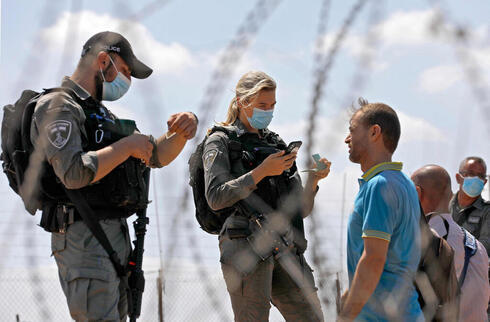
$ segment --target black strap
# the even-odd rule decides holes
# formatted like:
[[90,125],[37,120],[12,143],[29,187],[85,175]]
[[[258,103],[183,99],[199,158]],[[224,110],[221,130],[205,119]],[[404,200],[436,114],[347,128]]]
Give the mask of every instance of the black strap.
[[426,215],[426,219],[427,218],[429,222],[431,218],[435,216],[439,216],[443,222],[444,226],[445,226],[446,234],[440,237],[447,241],[447,239],[449,232],[450,227],[448,222],[440,213],[436,212],[431,212]]
[[441,237],[447,241],[447,239],[449,232],[449,224],[447,220],[441,216],[440,217],[443,221],[444,225],[446,229],[446,234],[443,236]]
[[78,212],[82,218],[84,222],[97,240],[102,246],[107,253],[119,277],[126,276],[126,270],[120,261],[117,254],[112,247],[105,233],[100,225],[96,214],[83,197],[80,191],[76,190],[68,189],[63,186],[68,197],[75,206]]
[[[460,276],[459,283],[460,290],[464,282],[468,268],[470,259],[476,252],[476,248],[471,248],[467,245],[468,233],[465,229],[461,227],[462,230],[464,234],[464,238],[463,242],[465,251],[464,265]],[[476,239],[474,245],[476,247],[477,247]]]

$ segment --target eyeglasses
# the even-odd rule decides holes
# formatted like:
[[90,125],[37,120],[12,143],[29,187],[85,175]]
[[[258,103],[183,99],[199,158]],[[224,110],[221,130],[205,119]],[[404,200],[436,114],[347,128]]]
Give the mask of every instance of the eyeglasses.
[[486,180],[487,176],[486,174],[482,174],[466,173],[462,173],[460,172],[459,174],[464,177],[477,177],[481,179],[482,180]]

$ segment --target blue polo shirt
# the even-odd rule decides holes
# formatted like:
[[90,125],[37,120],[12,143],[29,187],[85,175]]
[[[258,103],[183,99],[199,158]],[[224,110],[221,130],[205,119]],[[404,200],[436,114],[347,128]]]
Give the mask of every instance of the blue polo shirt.
[[347,262],[350,285],[352,282],[356,268],[364,249],[363,238],[368,237],[383,239],[389,242],[387,257],[380,280],[374,292],[355,321],[386,321],[390,320],[405,321],[411,321],[424,320],[418,301],[418,296],[414,286],[413,281],[420,259],[420,231],[419,227],[420,211],[418,197],[414,184],[406,175],[401,172],[402,162],[383,162],[371,168],[359,179],[360,189],[356,198],[353,212],[350,216],[348,225],[347,248]]

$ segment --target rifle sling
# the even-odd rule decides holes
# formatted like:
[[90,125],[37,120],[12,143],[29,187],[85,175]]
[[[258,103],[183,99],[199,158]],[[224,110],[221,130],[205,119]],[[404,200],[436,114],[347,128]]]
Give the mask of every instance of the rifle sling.
[[119,277],[123,277],[126,276],[126,270],[120,261],[117,254],[112,247],[105,233],[100,225],[96,215],[94,211],[83,197],[80,191],[76,190],[68,189],[63,186],[67,195],[72,202],[75,206],[81,216],[83,221],[87,226],[97,240],[102,246],[107,253]]

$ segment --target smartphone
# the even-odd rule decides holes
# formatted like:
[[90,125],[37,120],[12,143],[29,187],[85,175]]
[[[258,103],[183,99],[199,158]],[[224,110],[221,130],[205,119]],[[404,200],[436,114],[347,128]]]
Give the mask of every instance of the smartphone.
[[314,173],[319,171],[320,170],[326,169],[326,165],[324,163],[320,162],[321,156],[318,154],[313,154],[312,156],[316,164],[317,168],[311,169],[302,170],[301,172],[308,172]]
[[324,163],[320,162],[321,156],[318,154],[313,154],[312,156],[316,164],[318,170],[322,170],[326,169],[326,165]]
[[297,152],[302,144],[302,141],[294,141],[290,143],[285,151],[285,154],[288,154],[293,152]]

